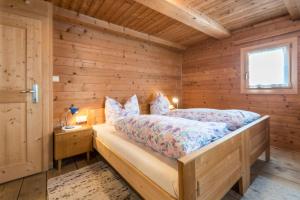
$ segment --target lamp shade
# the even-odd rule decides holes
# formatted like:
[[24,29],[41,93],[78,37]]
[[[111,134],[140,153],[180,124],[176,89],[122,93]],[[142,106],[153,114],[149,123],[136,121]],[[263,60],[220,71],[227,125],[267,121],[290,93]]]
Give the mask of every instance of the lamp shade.
[[76,107],[72,104],[69,109],[69,110],[73,116],[75,114],[78,112],[79,108]]
[[173,96],[172,101],[174,104],[178,104],[179,100],[177,97],[174,97]]

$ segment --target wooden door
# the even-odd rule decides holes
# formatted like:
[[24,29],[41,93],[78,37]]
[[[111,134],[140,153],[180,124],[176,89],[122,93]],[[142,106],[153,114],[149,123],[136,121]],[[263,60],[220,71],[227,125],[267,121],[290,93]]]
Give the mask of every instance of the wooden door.
[[24,93],[32,88],[33,84],[37,84],[41,86],[42,65],[41,58],[41,21],[0,11],[0,183],[6,182],[10,180],[40,172],[42,169],[42,119],[41,90],[38,95],[40,99],[38,103],[32,103],[32,93]]

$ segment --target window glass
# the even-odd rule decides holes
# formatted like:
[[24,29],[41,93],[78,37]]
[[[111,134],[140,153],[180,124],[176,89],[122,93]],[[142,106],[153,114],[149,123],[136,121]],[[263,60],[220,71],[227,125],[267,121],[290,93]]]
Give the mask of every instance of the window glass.
[[248,73],[247,71],[248,88],[286,88],[290,86],[289,63],[289,46],[282,46],[280,47],[257,50],[247,53],[248,59]]

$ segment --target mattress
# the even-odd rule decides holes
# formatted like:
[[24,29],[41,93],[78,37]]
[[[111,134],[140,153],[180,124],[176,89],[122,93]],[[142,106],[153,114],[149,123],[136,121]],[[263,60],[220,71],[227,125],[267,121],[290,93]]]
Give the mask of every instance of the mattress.
[[115,130],[114,126],[106,124],[93,125],[94,136],[101,142],[107,146],[110,150],[119,155],[133,165],[139,170],[146,176],[166,191],[171,195],[176,198],[178,197],[178,178],[177,161],[174,159],[168,158],[158,153],[143,145],[128,139],[125,135],[120,133]]

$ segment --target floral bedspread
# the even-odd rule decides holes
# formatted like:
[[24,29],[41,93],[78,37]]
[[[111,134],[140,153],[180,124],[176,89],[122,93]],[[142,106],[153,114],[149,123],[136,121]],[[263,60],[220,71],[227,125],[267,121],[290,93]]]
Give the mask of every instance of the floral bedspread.
[[260,115],[256,113],[248,111],[240,110],[219,110],[215,109],[197,108],[193,108],[191,109],[178,109],[171,111],[170,112],[166,114],[166,116],[177,117],[204,122],[222,122],[227,124],[229,130],[233,131],[245,125],[254,121],[259,118],[260,118]]
[[119,131],[135,141],[142,143],[156,151],[161,153],[166,156],[173,158],[178,158],[198,149],[224,136],[230,132],[226,127],[226,123],[206,122],[202,122],[180,118],[174,117],[170,117],[159,115],[142,115],[138,116],[127,116],[120,119],[115,123],[115,128]]

